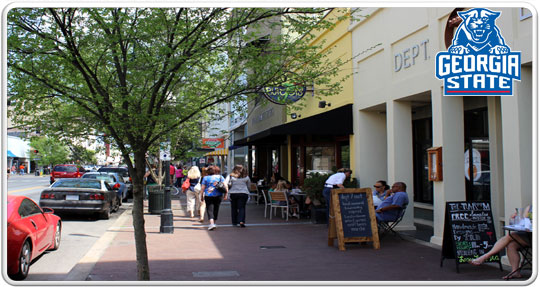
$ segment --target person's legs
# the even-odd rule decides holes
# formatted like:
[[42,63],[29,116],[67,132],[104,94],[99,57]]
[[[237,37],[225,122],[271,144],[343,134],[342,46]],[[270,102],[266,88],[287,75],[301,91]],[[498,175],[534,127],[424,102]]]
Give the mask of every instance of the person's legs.
[[472,264],[475,265],[480,265],[486,260],[492,256],[498,253],[503,249],[511,242],[513,241],[512,237],[508,234],[507,235],[499,239],[495,244],[492,249],[485,254],[469,262]]
[[239,194],[230,194],[231,204],[231,215],[232,225],[235,226],[239,223],[238,219],[239,211],[238,212],[239,205],[238,207],[239,201]]
[[326,208],[327,222],[330,222],[328,221],[329,217],[329,213],[331,201],[331,188],[325,186],[322,192],[324,199],[325,197],[326,203]]
[[241,194],[239,195],[238,210],[238,221],[242,228],[243,227],[244,227],[246,216],[246,205],[249,198],[250,197],[246,194]]
[[214,211],[213,213],[214,217],[214,221],[217,221],[219,212],[220,205],[222,200],[222,197],[220,196],[214,198],[214,207],[213,205]]
[[[520,246],[517,242],[513,241],[508,244],[507,249],[507,256],[510,264],[512,268],[512,274],[511,278],[517,278],[522,277],[520,273],[520,272],[516,270],[519,268],[520,260],[521,259],[518,250]],[[509,278],[503,278],[506,279],[511,279]]]
[[196,198],[196,194],[195,192],[188,189],[186,192],[187,211],[189,212],[191,218],[195,217],[194,216],[194,211]]
[[208,217],[210,225],[211,228],[214,224],[214,204],[213,197],[209,197],[205,196],[206,210]]

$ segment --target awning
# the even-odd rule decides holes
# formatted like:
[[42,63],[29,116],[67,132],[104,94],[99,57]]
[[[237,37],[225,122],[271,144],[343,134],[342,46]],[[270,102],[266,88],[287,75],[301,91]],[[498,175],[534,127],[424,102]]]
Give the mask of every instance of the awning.
[[17,157],[9,150],[7,150],[7,157]]
[[342,135],[349,135],[353,134],[352,104],[349,104],[330,111],[292,122],[285,124],[273,127],[263,131],[235,141],[234,146],[243,146],[256,143],[283,142],[286,135],[333,135],[337,136]]
[[204,156],[227,156],[228,154],[228,149],[218,149],[220,150],[216,150],[211,152],[206,153]]

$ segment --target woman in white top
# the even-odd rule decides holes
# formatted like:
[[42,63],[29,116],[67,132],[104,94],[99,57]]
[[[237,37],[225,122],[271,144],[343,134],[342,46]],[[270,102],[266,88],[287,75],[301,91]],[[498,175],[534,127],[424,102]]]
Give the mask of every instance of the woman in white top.
[[[248,200],[249,196],[249,188],[251,183],[250,179],[247,174],[247,170],[244,166],[240,165],[235,165],[230,175],[226,177],[225,183],[231,187],[229,187],[229,191],[231,203],[231,213],[232,225],[235,226],[245,227],[245,220],[246,216],[245,214],[246,204]],[[233,185],[229,185],[230,183]]]
[[327,220],[329,216],[329,209],[331,202],[331,189],[336,188],[344,188],[343,184],[346,178],[350,177],[353,171],[347,168],[342,168],[337,171],[338,172],[330,176],[326,181],[324,187],[323,192],[322,192],[325,199],[326,201]]

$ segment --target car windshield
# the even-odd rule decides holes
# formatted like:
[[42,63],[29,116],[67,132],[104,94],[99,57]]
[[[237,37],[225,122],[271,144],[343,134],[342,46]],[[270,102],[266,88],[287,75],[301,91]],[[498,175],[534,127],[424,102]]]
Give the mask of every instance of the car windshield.
[[115,182],[115,180],[114,176],[110,175],[94,174],[86,174],[82,177],[85,178],[89,178],[103,180],[110,183],[113,182]]
[[53,170],[53,171],[62,172],[76,172],[77,170],[78,169],[74,166],[55,166]]
[[101,185],[100,181],[94,180],[61,180],[56,182],[52,185],[53,189],[54,187],[75,188],[83,188],[100,189]]
[[121,168],[101,168],[97,171],[102,172],[111,172],[118,173],[120,176],[125,177],[129,177],[129,173],[128,173],[127,169]]

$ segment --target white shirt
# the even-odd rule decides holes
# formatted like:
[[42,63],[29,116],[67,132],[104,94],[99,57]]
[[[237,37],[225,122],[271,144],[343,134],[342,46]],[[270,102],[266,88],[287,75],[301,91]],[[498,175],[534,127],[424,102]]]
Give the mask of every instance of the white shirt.
[[341,172],[339,172],[337,173],[332,175],[326,180],[325,184],[328,185],[334,185],[343,184],[346,178],[346,174]]

